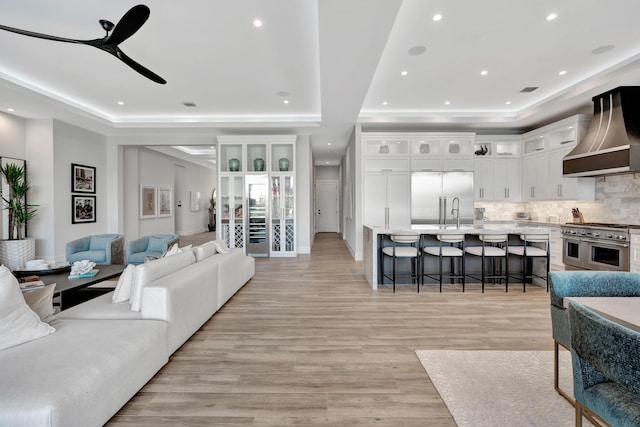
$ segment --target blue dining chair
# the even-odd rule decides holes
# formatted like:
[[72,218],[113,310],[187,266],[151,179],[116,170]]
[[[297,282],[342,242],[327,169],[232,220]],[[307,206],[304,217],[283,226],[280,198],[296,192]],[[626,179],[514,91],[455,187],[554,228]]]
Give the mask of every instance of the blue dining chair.
[[571,334],[571,344],[575,405],[576,427],[582,427],[582,415],[589,415],[601,419],[613,427],[640,427],[640,332],[625,327],[606,318],[576,302],[571,302],[569,308],[569,319]]

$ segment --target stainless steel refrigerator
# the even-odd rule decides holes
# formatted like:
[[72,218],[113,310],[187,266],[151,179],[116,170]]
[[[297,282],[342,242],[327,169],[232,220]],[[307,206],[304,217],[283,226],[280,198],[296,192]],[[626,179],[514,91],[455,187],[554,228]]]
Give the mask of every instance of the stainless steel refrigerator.
[[451,225],[456,224],[455,213],[451,210],[457,208],[461,224],[472,224],[474,216],[474,205],[473,172],[459,172],[413,172],[411,178],[411,224],[446,224]]

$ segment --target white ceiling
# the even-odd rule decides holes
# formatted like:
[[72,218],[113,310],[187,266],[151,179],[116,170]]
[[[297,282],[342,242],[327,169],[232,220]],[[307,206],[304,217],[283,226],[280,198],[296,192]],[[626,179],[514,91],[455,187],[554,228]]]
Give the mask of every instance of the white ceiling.
[[[42,40],[0,31],[0,111],[27,118],[52,117],[107,134],[122,135],[161,132],[208,135],[256,133],[310,134],[316,164],[338,164],[355,123],[360,122],[365,130],[448,130],[475,129],[481,132],[520,131],[580,111],[589,111],[590,97],[619,85],[640,85],[640,40],[637,21],[640,11],[638,0],[484,0],[190,0],[186,2],[146,0],[152,14],[142,28],[120,46],[125,53],[167,80],[166,86],[149,81],[113,57],[92,47]],[[0,24],[69,38],[92,39],[105,35],[97,19],[116,21],[136,2],[122,0],[0,1]],[[593,49],[612,44],[614,48],[606,53],[592,54]],[[410,48],[425,46],[422,55],[409,55]],[[519,93],[526,86],[540,87],[532,93]],[[259,29],[251,24],[257,17],[264,23]],[[555,12],[558,18],[549,22],[544,18]],[[182,102],[195,102],[196,108],[186,108]],[[440,12],[442,20],[434,22],[432,16]]]

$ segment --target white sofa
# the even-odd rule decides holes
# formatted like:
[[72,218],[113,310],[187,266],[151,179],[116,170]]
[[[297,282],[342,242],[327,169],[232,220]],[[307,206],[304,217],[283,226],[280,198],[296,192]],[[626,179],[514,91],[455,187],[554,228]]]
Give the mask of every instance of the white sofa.
[[239,289],[252,277],[255,271],[254,259],[243,254],[241,248],[227,253],[216,253],[206,244],[200,247],[137,266],[134,279],[141,288],[140,311],[132,311],[129,302],[112,303],[112,292],[59,313],[53,325],[57,331],[50,335],[0,351],[0,426],[31,426],[87,427],[103,425],[166,364],[171,354],[186,341]]

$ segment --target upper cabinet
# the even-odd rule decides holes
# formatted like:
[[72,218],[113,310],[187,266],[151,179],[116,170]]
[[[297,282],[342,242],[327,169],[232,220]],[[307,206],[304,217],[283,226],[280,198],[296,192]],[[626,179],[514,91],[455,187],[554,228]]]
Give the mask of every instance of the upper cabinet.
[[475,140],[473,164],[475,201],[507,201],[516,202],[521,200],[521,190],[520,186],[521,178],[521,139],[519,135],[478,135]]
[[589,123],[588,117],[584,115],[576,115],[521,135],[524,149],[523,166],[524,172],[523,177],[522,192],[524,200],[595,200],[595,177],[564,177],[562,165],[564,156],[572,149],[585,134]]

